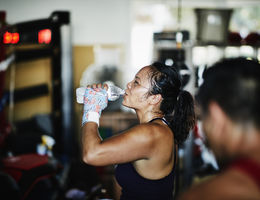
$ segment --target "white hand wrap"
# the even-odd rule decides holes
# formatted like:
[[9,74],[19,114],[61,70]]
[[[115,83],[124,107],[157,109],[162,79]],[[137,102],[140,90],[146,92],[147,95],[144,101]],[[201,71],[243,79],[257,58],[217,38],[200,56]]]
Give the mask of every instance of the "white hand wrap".
[[99,120],[100,116],[99,113],[95,112],[90,112],[92,111],[85,113],[84,112],[83,118],[84,124],[83,122],[82,126],[87,122],[93,122],[97,123],[98,127],[99,125]]

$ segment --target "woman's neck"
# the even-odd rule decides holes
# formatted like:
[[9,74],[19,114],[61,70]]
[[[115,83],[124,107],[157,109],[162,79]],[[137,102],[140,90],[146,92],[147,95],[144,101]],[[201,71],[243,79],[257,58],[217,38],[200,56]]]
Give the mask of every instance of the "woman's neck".
[[154,112],[150,111],[146,112],[137,111],[136,109],[136,113],[140,123],[146,123],[152,120],[152,119],[159,118],[163,118],[164,115],[162,113],[158,112]]

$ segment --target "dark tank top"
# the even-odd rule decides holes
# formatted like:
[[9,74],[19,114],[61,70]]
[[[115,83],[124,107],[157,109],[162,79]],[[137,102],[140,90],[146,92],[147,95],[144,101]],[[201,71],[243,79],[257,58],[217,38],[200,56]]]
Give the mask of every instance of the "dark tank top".
[[[118,164],[115,170],[115,176],[118,182],[122,189],[120,200],[173,200],[174,177],[174,171],[176,163],[176,149],[175,147],[174,156],[174,166],[171,172],[166,177],[159,179],[153,180],[142,177],[135,169],[131,162],[128,163]],[[157,118],[150,121],[151,122],[157,119],[162,119],[168,126],[168,124],[163,118]]]

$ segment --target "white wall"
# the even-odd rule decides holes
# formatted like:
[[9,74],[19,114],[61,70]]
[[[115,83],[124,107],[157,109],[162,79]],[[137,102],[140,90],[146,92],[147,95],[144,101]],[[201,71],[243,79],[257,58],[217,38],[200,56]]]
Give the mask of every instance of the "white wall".
[[0,0],[0,10],[5,10],[7,13],[7,22],[10,24],[29,20],[45,18],[49,17],[52,12],[56,10],[63,10],[70,11],[71,15],[72,35],[72,44],[77,45],[94,44],[98,43],[105,44],[125,43],[129,40],[130,30],[130,11],[129,0]]

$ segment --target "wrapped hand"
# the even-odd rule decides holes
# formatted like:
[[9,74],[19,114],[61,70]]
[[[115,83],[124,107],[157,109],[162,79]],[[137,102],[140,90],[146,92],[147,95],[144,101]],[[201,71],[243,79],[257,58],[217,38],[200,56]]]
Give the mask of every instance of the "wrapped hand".
[[101,114],[102,110],[103,110],[107,107],[108,101],[107,93],[106,89],[100,88],[86,88],[86,90],[84,96],[84,109],[83,113],[82,126],[85,123],[90,121],[95,122],[98,124],[99,124],[99,118]]

